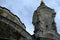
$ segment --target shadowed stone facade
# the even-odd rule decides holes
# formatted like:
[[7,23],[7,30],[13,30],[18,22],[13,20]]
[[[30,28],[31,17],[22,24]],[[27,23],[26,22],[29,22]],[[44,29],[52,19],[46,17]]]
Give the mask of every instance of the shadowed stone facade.
[[[54,10],[55,9],[52,9],[48,7],[43,3],[45,2],[41,2],[40,6],[36,9],[38,10],[35,10],[33,17],[33,21],[32,22],[34,26],[35,30],[34,29],[34,34],[35,38],[39,39],[40,40],[42,39],[40,38],[44,38],[44,39],[41,40],[45,40],[46,37],[47,38],[51,40],[52,38],[52,40],[56,40],[59,39],[59,34],[57,32],[56,24],[54,19],[56,14]],[[48,39],[46,39],[46,40],[47,40]]]
[[23,24],[20,19],[6,8],[5,7],[1,7],[0,5],[0,39],[3,40],[1,39],[6,40],[59,40],[60,39],[60,35],[57,33],[56,24],[54,20],[56,14],[54,10],[48,7],[43,3],[45,2],[41,2],[40,6],[37,8],[38,9],[34,11],[32,22],[34,26],[35,31],[34,29],[34,35],[30,35],[26,30],[26,26],[25,28],[24,22]]
[[30,34],[26,31],[26,27],[25,26],[17,16],[13,14],[7,9],[3,7],[0,6],[0,38],[3,38],[11,40],[32,40],[32,38]]

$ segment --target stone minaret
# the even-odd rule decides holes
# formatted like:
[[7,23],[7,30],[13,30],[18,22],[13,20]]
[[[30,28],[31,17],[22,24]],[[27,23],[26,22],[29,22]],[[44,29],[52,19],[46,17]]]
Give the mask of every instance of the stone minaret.
[[35,30],[34,29],[34,34],[36,38],[41,38],[39,37],[48,38],[54,39],[58,38],[58,34],[57,36],[58,32],[57,34],[56,24],[54,20],[56,14],[54,10],[46,6],[44,2],[42,0],[41,3],[39,7],[38,6],[37,11],[36,9],[33,15],[33,21],[32,22],[34,26]]

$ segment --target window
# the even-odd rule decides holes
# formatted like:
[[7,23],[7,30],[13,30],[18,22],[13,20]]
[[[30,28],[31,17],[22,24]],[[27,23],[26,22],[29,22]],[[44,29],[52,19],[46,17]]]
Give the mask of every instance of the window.
[[48,29],[48,25],[46,25],[46,31]]

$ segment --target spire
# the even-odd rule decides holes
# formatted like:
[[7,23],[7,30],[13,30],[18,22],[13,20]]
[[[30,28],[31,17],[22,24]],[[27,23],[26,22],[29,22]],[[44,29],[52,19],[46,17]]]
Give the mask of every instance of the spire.
[[40,3],[41,6],[45,5],[44,0],[41,0],[41,5]]

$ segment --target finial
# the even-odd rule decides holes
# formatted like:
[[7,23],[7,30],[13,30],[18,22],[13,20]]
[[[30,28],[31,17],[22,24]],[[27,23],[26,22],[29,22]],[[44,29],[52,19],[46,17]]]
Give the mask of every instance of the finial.
[[40,1],[44,3],[44,0],[42,0]]
[[39,5],[45,5],[44,0],[41,0],[41,4]]

